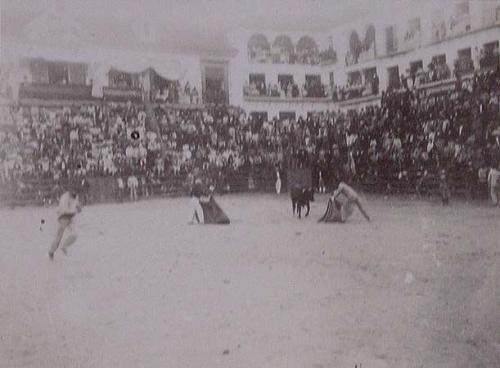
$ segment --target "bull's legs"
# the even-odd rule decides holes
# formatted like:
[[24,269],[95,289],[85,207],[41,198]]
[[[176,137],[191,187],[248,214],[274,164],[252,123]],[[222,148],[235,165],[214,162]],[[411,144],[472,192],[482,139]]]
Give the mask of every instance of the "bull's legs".
[[299,219],[301,218],[301,209],[302,207],[299,203],[297,206],[297,210]]
[[310,211],[310,206],[309,202],[306,203],[307,211],[305,215],[307,217],[309,215]]
[[292,213],[295,214],[296,207],[296,203],[292,201]]

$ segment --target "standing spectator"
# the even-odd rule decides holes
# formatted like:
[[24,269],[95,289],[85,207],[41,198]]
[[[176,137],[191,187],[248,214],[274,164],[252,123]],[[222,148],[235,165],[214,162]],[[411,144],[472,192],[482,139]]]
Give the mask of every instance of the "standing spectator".
[[486,167],[480,167],[478,171],[478,183],[479,187],[478,189],[480,198],[484,196],[484,193],[487,193],[488,185],[488,168]]
[[279,195],[281,191],[281,187],[282,185],[280,175],[280,173],[278,169],[276,172],[276,180],[275,185],[276,193]]
[[192,96],[194,104],[198,104],[200,103],[199,100],[199,94],[197,89],[195,85],[192,90]]
[[408,78],[405,74],[401,74],[400,80],[401,78],[401,83],[404,89],[407,90],[408,90]]
[[322,171],[319,171],[318,188],[319,193],[324,193],[326,192],[326,188],[324,180],[322,176]]
[[440,193],[443,205],[447,205],[449,204],[450,192],[447,175],[446,171],[443,168],[440,173],[439,179]]
[[255,184],[254,179],[252,173],[250,173],[248,179],[248,190],[250,191],[254,191],[255,189]]
[[124,182],[122,178],[123,177],[118,177],[117,180],[117,199],[120,203],[123,200],[125,188]]
[[[184,94],[186,102],[193,103],[192,98],[191,90],[190,86],[189,81],[187,81],[184,88]],[[189,102],[188,100],[189,98]]]
[[377,95],[379,91],[379,81],[378,74],[375,74],[372,81],[372,93],[373,95]]
[[490,191],[490,195],[493,206],[498,204],[498,193],[500,186],[499,180],[500,176],[500,165],[496,168],[492,167],[489,172],[488,177],[488,183]]
[[85,175],[83,177],[80,184],[81,189],[80,189],[82,204],[85,205],[89,203],[90,195],[90,182]]
[[132,174],[128,177],[127,184],[128,187],[130,192],[130,200],[132,201],[136,201],[137,199],[137,189],[139,184],[136,176]]
[[150,196],[149,189],[149,184],[147,175],[143,175],[141,178],[141,192],[142,196],[146,197],[146,198]]

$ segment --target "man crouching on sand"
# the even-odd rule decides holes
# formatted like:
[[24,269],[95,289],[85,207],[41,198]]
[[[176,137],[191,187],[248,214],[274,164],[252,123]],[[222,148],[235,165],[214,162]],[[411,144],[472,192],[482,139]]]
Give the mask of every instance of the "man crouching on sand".
[[[49,251],[49,256],[50,260],[53,260],[54,254],[59,247],[60,247],[64,254],[67,254],[67,248],[76,241],[77,237],[72,225],[74,217],[77,213],[81,212],[81,207],[76,189],[70,189],[62,195],[59,202],[59,206],[57,210],[58,222],[58,229],[54,240]],[[61,244],[62,238],[66,234],[65,240]]]
[[328,203],[327,210],[319,222],[345,222],[352,214],[354,205],[356,205],[367,221],[370,221],[370,218],[360,203],[359,197],[356,191],[345,183],[341,182],[330,198]]

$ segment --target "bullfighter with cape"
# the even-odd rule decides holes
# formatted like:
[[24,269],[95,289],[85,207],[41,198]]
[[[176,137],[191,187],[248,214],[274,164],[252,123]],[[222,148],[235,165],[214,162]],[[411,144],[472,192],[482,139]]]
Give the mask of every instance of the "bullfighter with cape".
[[325,213],[319,220],[319,222],[340,222],[344,223],[352,214],[354,205],[356,205],[367,221],[370,221],[370,218],[360,203],[359,197],[355,190],[343,182],[342,181],[329,199],[327,208]]
[[196,179],[191,194],[192,197],[193,215],[191,223],[195,221],[200,224],[229,224],[230,220],[215,200],[212,191],[207,190],[206,186],[204,186],[201,179]]

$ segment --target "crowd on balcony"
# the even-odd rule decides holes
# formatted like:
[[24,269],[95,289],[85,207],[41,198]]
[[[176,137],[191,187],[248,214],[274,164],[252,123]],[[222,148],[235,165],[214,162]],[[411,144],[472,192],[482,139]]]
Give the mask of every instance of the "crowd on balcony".
[[494,68],[500,65],[500,57],[499,42],[495,42],[493,46],[488,48],[484,47],[479,50],[479,53],[476,52],[479,61],[478,63],[481,69]]
[[401,77],[401,83],[404,88],[418,87],[427,84],[447,80],[451,78],[451,70],[447,63],[432,61],[425,70],[421,67],[414,71],[407,70]]
[[[421,67],[412,72],[409,68],[401,75],[398,85],[405,89],[411,89],[420,87],[430,83],[446,81],[454,79],[459,81],[465,76],[471,76],[476,72],[473,58],[468,56],[460,56],[453,62],[453,71],[447,63],[434,60],[429,64],[425,70]],[[500,55],[497,47],[487,52],[483,47],[480,51],[476,51],[476,62],[480,70],[493,70],[500,66]]]
[[[183,86],[180,80],[167,79],[158,74],[154,69],[150,68],[140,73],[130,73],[111,68],[108,74],[109,80],[109,87],[106,87],[105,94],[109,99],[113,100],[113,94],[117,92],[121,99],[125,101],[131,97],[135,100],[140,100],[146,97],[151,101],[158,103],[183,104],[201,104],[201,98],[197,86],[191,86],[188,80]],[[150,96],[145,96],[146,92]],[[140,98],[137,98],[138,94]]]
[[335,85],[333,88],[332,97],[333,101],[344,101],[363,97],[372,96],[378,95],[379,91],[379,80],[378,76],[375,72],[370,78],[365,78],[364,83],[361,78],[353,79],[349,79],[347,85],[341,86]]
[[332,64],[337,61],[337,55],[332,46],[322,50],[307,49],[307,50],[299,52],[290,51],[286,48],[279,47],[270,49],[263,48],[257,46],[249,48],[248,55],[250,62],[285,64],[298,64],[309,65]]
[[363,39],[361,38],[356,30],[352,31],[349,37],[349,48],[345,55],[345,65],[348,66],[375,59],[376,55],[375,40],[375,29],[373,25],[368,25]]
[[350,50],[346,51],[345,62],[346,66],[354,65],[360,63],[370,60],[372,60],[376,57],[374,44],[360,46],[360,50],[354,52]]
[[195,86],[191,86],[188,80],[182,89],[181,84],[178,80],[174,82],[163,88],[157,88],[154,94],[153,100],[158,103],[189,104],[201,104],[201,98],[198,90]]
[[257,33],[251,36],[247,44],[248,58],[249,62],[268,63],[303,64],[308,65],[331,64],[337,62],[337,54],[331,43],[327,48],[320,49],[313,38],[309,36],[302,36],[295,45],[290,37],[284,34],[277,36],[271,45],[264,34]]
[[459,57],[454,61],[453,74],[456,79],[457,79],[461,78],[466,75],[472,74],[474,71],[474,63],[472,58],[468,57]]
[[255,82],[249,83],[246,80],[243,89],[244,96],[263,97],[277,97],[285,99],[298,98],[325,98],[332,94],[328,89],[328,87],[318,82],[310,82],[306,81],[300,88],[298,84],[291,82],[285,82],[278,84],[269,84],[266,86],[264,82]]

